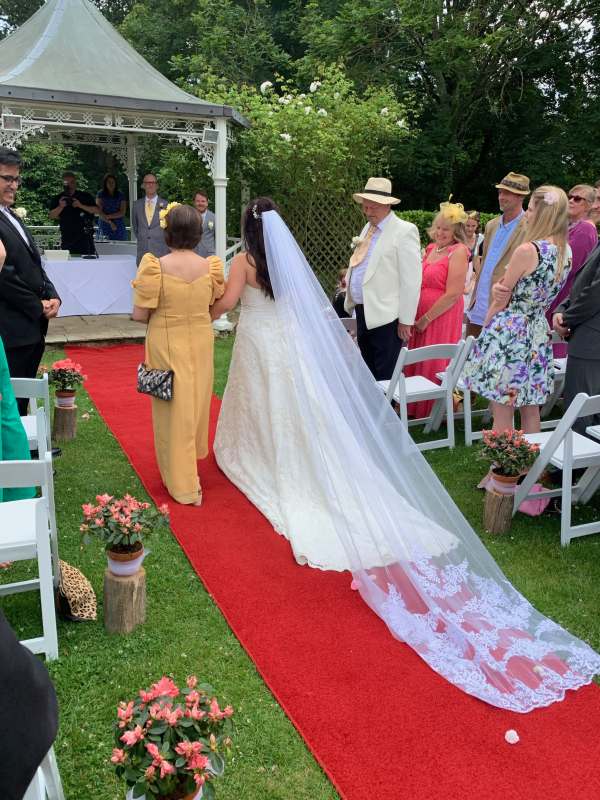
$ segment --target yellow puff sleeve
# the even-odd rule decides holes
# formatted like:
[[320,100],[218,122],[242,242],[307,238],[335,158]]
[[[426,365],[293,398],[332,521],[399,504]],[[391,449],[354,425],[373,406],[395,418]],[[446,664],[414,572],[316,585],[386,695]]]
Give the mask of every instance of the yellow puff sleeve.
[[159,260],[152,253],[146,253],[140,262],[136,276],[131,285],[134,290],[134,297],[133,301],[134,305],[141,308],[156,309],[158,304],[161,284],[161,269]]
[[225,286],[222,260],[216,256],[211,256],[208,258],[209,264],[209,272],[212,284],[212,296],[210,302],[211,305],[225,293]]

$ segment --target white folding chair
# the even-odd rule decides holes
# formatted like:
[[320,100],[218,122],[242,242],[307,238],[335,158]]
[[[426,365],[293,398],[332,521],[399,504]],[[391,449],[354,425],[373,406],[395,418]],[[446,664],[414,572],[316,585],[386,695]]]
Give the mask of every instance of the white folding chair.
[[590,426],[586,428],[586,434],[600,440],[600,425],[596,425],[594,426]]
[[[30,450],[36,450],[40,453],[52,450],[50,425],[51,419],[48,375],[44,374],[43,378],[11,378],[12,387],[16,398],[20,399],[27,398],[29,402],[29,412],[26,416],[22,416],[21,420],[27,434]],[[41,400],[46,417],[46,442],[40,446],[36,412],[38,405],[37,400]]]
[[[474,440],[483,437],[481,432],[473,432],[473,426],[472,422],[474,417],[481,417],[485,420],[490,418],[490,412],[489,408],[473,411],[471,403],[471,393],[467,389],[462,378],[462,371],[475,341],[475,337],[469,336],[465,341],[462,353],[456,365],[457,377],[452,375],[450,380],[454,380],[454,389],[463,392],[463,412],[454,412],[454,421],[463,419],[465,428],[465,446],[471,446]],[[431,430],[437,430],[443,418],[445,411],[445,406],[437,400],[436,408],[432,409],[432,420],[425,429],[425,433]],[[445,371],[436,373],[438,380],[443,381],[446,375]]]
[[[414,349],[402,348],[391,379],[377,382],[390,402],[393,400],[399,403],[401,420],[407,427],[424,423],[426,432],[438,428],[445,413],[447,421],[447,438],[417,443],[419,450],[423,451],[447,446],[454,447],[455,441],[453,403],[453,392],[464,363],[462,357],[465,341],[461,340],[455,344],[440,344]],[[403,371],[406,366],[434,359],[449,359],[450,363],[443,375],[441,385],[423,376],[405,376]],[[425,418],[408,420],[407,404],[429,400],[435,401],[430,415]],[[435,421],[431,418],[435,409],[436,415]],[[437,424],[437,428],[432,428],[432,423]]]
[[24,796],[23,800],[65,800],[65,797],[53,746],[46,755],[37,771]]
[[[554,369],[555,369],[553,390],[539,412],[541,419],[546,419],[550,414],[563,393],[565,380],[567,356],[553,358]],[[557,343],[566,344],[566,343],[559,334],[553,331],[551,335],[551,344],[553,345]],[[553,420],[549,420],[541,424],[543,430],[555,427],[557,421]]]
[[[600,487],[600,444],[572,430],[572,425],[578,418],[600,413],[600,395],[590,397],[584,393],[580,393],[574,399],[555,429],[533,434],[525,434],[528,441],[540,445],[539,455],[523,482],[519,485],[514,498],[513,516],[524,500],[530,497],[541,498],[561,497],[561,546],[567,546],[572,538],[600,532],[600,520],[578,525],[571,525],[572,503],[586,504]],[[560,488],[533,493],[531,489],[549,463],[562,471],[562,484]],[[577,484],[573,485],[572,473],[574,469],[586,469]]]
[[[22,641],[23,645],[35,653],[45,653],[49,661],[58,657],[58,644],[54,600],[54,589],[59,580],[59,568],[51,454],[47,451],[41,459],[29,461],[0,461],[0,486],[4,488],[29,487],[41,487],[41,498],[17,500],[0,503],[0,561],[19,561],[36,559],[38,563],[38,577],[29,580],[0,584],[0,596],[38,589],[40,595],[43,636]],[[37,413],[41,442],[46,439],[44,410],[40,408]]]

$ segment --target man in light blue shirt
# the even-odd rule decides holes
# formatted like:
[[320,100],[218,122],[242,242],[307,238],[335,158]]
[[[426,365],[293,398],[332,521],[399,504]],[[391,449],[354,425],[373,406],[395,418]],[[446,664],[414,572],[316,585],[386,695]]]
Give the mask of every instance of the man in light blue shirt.
[[524,199],[530,193],[529,180],[526,176],[511,172],[497,184],[499,205],[502,215],[493,219],[486,225],[482,261],[476,280],[470,307],[467,313],[468,321],[466,335],[478,336],[485,321],[490,302],[492,285],[501,280],[514,250],[522,241],[525,234],[525,218],[523,208]]

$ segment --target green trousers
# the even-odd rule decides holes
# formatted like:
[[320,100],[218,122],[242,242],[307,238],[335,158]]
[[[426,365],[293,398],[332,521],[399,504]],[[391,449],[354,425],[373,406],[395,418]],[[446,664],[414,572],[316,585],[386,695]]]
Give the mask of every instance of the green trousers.
[[[10,376],[3,343],[0,337],[0,460],[30,460],[30,454],[27,436],[21,422],[16,401],[10,380]],[[27,488],[0,488],[0,501],[8,501],[35,497],[36,491],[33,487]]]

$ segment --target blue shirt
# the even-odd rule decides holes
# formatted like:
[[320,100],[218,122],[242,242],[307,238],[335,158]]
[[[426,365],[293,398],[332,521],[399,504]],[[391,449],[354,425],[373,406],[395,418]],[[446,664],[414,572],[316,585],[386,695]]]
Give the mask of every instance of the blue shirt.
[[468,318],[471,323],[483,326],[489,305],[489,297],[493,272],[503,254],[516,227],[524,214],[523,210],[517,217],[510,222],[505,224],[501,218],[481,269],[481,275],[477,287],[476,299],[472,308],[468,313]]

